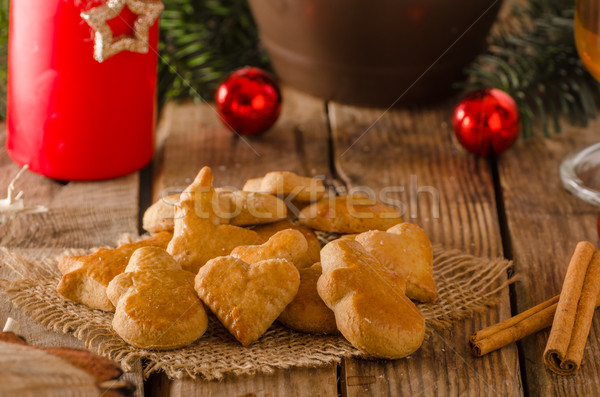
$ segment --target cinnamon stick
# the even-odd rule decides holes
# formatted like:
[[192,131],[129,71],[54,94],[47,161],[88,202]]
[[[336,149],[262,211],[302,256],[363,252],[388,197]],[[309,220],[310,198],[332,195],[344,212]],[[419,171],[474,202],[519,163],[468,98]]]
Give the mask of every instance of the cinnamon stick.
[[469,343],[473,354],[478,357],[499,349],[507,345],[550,326],[552,323],[559,297],[558,295],[513,317],[494,325],[477,332],[471,336]]
[[[552,325],[560,294],[550,299],[513,317],[479,331],[472,335],[469,341],[472,353],[476,356],[481,356],[499,349],[507,345],[539,331]],[[594,307],[600,306],[600,295],[596,297]],[[588,253],[593,252],[593,246],[584,245],[587,247]]]
[[600,252],[595,252],[592,243],[583,242],[578,244],[577,248],[570,263],[561,292],[547,345],[544,354],[544,361],[547,368],[560,375],[569,375],[574,373],[579,369],[592,320],[600,287]]

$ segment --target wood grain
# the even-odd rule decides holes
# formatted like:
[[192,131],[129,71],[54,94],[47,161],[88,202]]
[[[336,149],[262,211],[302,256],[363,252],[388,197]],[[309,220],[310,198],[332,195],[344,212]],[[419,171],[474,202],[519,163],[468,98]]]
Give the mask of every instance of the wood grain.
[[165,376],[153,376],[148,386],[150,396],[161,396],[182,397],[193,396],[214,397],[225,396],[248,397],[286,396],[293,397],[304,396],[325,397],[337,395],[336,364],[325,367],[315,368],[298,368],[287,370],[277,370],[274,374],[266,375],[227,377],[222,382],[207,382],[187,380],[183,381],[169,381]]
[[[157,141],[160,145],[155,165],[154,196],[157,200],[163,193],[185,188],[195,176],[202,166],[210,166],[213,170],[215,186],[231,186],[240,189],[247,178],[262,176],[268,171],[283,170],[293,171],[305,175],[323,175],[329,178],[328,149],[328,133],[324,102],[291,90],[283,89],[284,105],[280,119],[272,129],[260,137],[242,139],[225,128],[210,105],[185,104],[176,106],[170,105],[165,109]],[[188,379],[169,381],[162,375],[154,376],[151,382],[154,395],[186,396],[190,395],[213,396],[280,396],[333,396],[337,395],[336,365],[323,368],[279,370],[271,375],[231,378],[223,382],[210,382]]]
[[0,372],[2,376],[1,390],[3,396],[19,396],[23,395],[55,397],[64,396],[67,389],[68,395],[80,397],[89,396],[96,396],[101,393],[96,387],[96,380],[92,375],[60,358],[29,346],[0,342]]
[[[598,141],[599,120],[595,120],[586,128],[569,128],[560,135],[548,139],[536,138],[527,142],[522,142],[501,157],[499,161],[499,172],[506,212],[507,222],[516,271],[525,275],[526,282],[516,284],[517,311],[521,312],[559,293],[571,255],[578,241],[587,240],[598,246],[597,223],[598,209],[567,193],[562,187],[559,177],[559,164],[570,151]],[[530,395],[594,395],[598,393],[597,386],[600,382],[600,343],[598,339],[600,332],[600,319],[596,316],[593,322],[581,367],[577,374],[567,377],[554,374],[545,369],[542,356],[549,334],[547,330],[531,336],[521,342],[526,368],[527,389]]]
[[[427,111],[403,110],[364,109],[331,103],[329,109],[333,139],[333,151],[335,171],[351,190],[365,185],[372,188],[379,199],[395,199],[399,208],[404,211],[404,219],[422,226],[434,242],[482,256],[496,256],[502,253],[500,231],[497,217],[492,174],[486,161],[463,153],[453,145],[451,132],[447,122],[451,117],[452,107],[450,103]],[[477,329],[510,316],[508,288],[501,294],[499,307],[458,324],[445,332],[437,332],[410,358],[394,361],[345,360],[342,377],[348,396],[445,395],[520,395],[522,390],[517,350],[513,345],[480,359],[472,357],[467,347],[467,339]],[[397,194],[381,195],[392,188]]]
[[221,122],[212,105],[188,103],[177,105],[169,104],[164,111],[163,118],[158,130],[157,142],[159,146],[155,160],[154,199],[158,199],[163,193],[183,188],[189,184],[203,165],[211,165],[216,185],[241,188],[246,179],[263,175],[267,172],[275,170],[293,171],[303,175],[329,175],[327,125],[324,102],[291,90],[283,89],[283,95],[285,99],[281,117],[272,129],[258,137],[242,137],[231,132]]
[[[98,182],[78,182],[60,183],[27,171],[16,184],[17,191],[22,190],[26,206],[44,205],[49,208],[49,213],[21,215],[0,224],[0,245],[18,251],[24,255],[58,255],[65,247],[79,247],[90,248],[94,246],[113,245],[122,233],[137,234],[138,198],[139,186],[137,173],[121,178]],[[20,323],[22,336],[31,344],[37,346],[64,346],[83,348],[83,343],[72,336],[49,331],[26,317],[1,295],[0,300],[0,329],[4,325],[7,317],[13,317]],[[10,160],[4,148],[6,135],[5,125],[1,124],[0,129],[0,187],[4,189],[20,168]],[[136,385],[136,396],[143,396],[144,392],[141,371],[141,363],[138,363],[134,372],[125,375],[126,379]],[[11,279],[10,272],[0,266],[0,277]],[[5,197],[5,192],[0,191],[1,196]]]

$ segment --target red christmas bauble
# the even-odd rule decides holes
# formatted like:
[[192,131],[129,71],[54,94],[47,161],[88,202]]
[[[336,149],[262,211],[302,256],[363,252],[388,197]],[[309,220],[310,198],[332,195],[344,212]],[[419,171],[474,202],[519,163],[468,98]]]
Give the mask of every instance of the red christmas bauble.
[[518,137],[519,129],[519,114],[517,106],[513,98],[503,91],[496,89],[488,89],[476,92],[465,97],[455,108],[453,119],[453,126],[455,134],[459,142],[465,149],[474,154],[485,156],[491,151],[497,155],[503,152],[512,146]]
[[218,88],[215,99],[218,112],[223,122],[234,131],[242,135],[257,135],[269,129],[279,117],[282,99],[279,87],[274,78],[268,73],[258,68],[252,67],[244,67],[233,72]]

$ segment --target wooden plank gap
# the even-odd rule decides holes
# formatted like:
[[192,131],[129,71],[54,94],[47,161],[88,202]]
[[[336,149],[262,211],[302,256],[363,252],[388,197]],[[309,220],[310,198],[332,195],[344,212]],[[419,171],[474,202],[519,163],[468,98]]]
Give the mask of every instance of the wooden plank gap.
[[343,397],[347,397],[347,390],[346,375],[345,366],[343,362],[336,364],[337,384],[337,395]]
[[[509,228],[499,171],[497,156],[491,155],[488,159],[493,182],[494,194],[496,205],[497,217],[499,225],[502,248],[505,259],[513,260],[513,254]],[[523,348],[522,341],[516,343],[522,387],[526,397],[529,393],[527,370],[527,365]],[[511,315],[513,316],[518,314],[517,299],[517,290],[514,283],[509,285],[509,300]],[[515,270],[513,265],[508,271],[507,277],[513,276]]]

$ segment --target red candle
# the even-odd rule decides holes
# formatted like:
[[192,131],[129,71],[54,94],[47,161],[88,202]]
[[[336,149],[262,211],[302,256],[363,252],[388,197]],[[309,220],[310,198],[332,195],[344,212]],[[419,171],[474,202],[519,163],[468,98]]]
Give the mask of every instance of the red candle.
[[[121,176],[140,169],[150,161],[153,153],[158,29],[156,20],[163,4],[139,0],[11,0],[10,7],[8,78],[7,150],[11,158],[20,165],[28,164],[31,170],[52,178],[66,180],[94,180]],[[100,23],[103,17],[107,19],[105,28]]]

